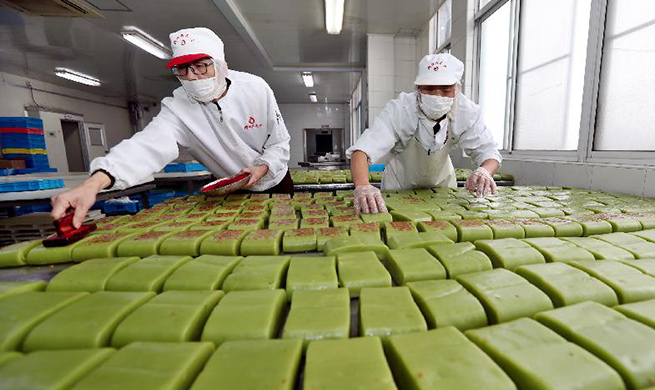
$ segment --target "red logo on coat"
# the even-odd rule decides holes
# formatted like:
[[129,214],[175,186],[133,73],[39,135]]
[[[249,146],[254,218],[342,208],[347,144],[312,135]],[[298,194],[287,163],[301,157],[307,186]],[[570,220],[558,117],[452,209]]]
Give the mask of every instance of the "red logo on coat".
[[254,117],[250,116],[248,120],[248,124],[244,126],[244,130],[246,130],[254,128],[261,128],[264,126],[260,123],[256,123],[256,121]]

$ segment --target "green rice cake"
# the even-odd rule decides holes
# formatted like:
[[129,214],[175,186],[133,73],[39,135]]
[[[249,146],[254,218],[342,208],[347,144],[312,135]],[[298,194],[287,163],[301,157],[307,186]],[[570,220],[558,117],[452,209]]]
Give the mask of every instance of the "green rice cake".
[[198,340],[205,322],[210,313],[223,295],[223,291],[168,291],[158,295],[138,308],[130,314],[118,325],[111,339],[111,346],[121,348],[133,342],[173,342],[178,343]]
[[487,317],[481,303],[456,280],[430,280],[426,281],[412,282],[407,284],[411,291],[414,298],[425,317],[430,329],[453,326],[462,331],[487,325]]
[[106,290],[107,281],[117,273],[140,260],[138,257],[118,257],[116,258],[92,259],[68,268],[60,272],[51,279],[47,286],[47,292],[58,291],[75,291],[94,292]]
[[538,264],[521,266],[514,271],[547,294],[556,307],[569,306],[580,302],[591,301],[597,302],[611,307],[618,304],[618,299],[612,288],[597,279],[578,269],[563,263],[550,263],[546,264]]
[[474,295],[478,298],[484,307],[491,324],[501,323],[524,317],[530,317],[539,312],[552,309],[553,305],[549,297],[540,290],[518,275],[505,269],[496,269],[492,271],[458,276],[457,280]]
[[35,327],[26,338],[22,347],[24,351],[29,352],[37,350],[99,348],[108,346],[112,335],[119,323],[131,312],[155,296],[153,292],[117,292],[101,291],[86,296],[68,305],[47,318]]
[[163,287],[163,291],[180,290],[178,291],[201,290],[207,291],[219,289],[226,278],[243,258],[238,256],[228,256],[202,255],[184,264],[173,272],[166,280]]
[[229,292],[225,295],[210,315],[203,329],[201,340],[213,342],[217,347],[227,340],[260,340],[273,338],[278,332],[280,321],[286,300],[285,290],[276,290],[238,291]]
[[652,352],[655,348],[655,330],[647,326],[628,318],[616,311],[594,302],[586,302],[543,313],[537,314],[536,319],[561,335],[586,349],[613,368],[619,373],[629,388],[638,389],[652,384],[655,370],[655,357]]

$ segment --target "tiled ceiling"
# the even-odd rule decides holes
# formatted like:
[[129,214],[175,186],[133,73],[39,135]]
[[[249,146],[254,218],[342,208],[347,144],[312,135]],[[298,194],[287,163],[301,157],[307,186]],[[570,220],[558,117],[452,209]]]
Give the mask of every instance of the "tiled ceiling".
[[[179,84],[164,68],[165,62],[142,51],[123,40],[119,33],[124,26],[136,26],[163,42],[168,43],[168,34],[178,29],[195,26],[205,26],[214,30],[224,41],[227,61],[230,68],[256,74],[266,79],[273,89],[280,103],[308,103],[308,92],[316,92],[320,100],[335,103],[346,102],[358,78],[358,71],[366,66],[366,33],[389,33],[416,34],[427,22],[442,0],[347,0],[343,32],[339,35],[328,35],[325,30],[323,0],[81,0],[105,17],[100,19],[29,16],[0,4],[0,70],[52,83],[91,91],[102,95],[146,102],[157,101],[171,93]],[[96,88],[82,86],[56,77],[53,72],[55,67],[66,67],[97,77],[104,85]],[[304,87],[300,75],[302,70],[314,70],[316,86],[311,89]]]

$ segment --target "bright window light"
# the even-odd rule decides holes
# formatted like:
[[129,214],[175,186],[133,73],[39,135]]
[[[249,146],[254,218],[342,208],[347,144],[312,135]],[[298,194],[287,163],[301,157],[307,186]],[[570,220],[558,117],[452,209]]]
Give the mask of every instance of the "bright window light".
[[165,45],[143,31],[133,26],[126,26],[121,33],[122,37],[127,41],[147,52],[161,59],[167,59],[171,58],[171,52]]
[[55,75],[69,80],[91,86],[100,86],[101,84],[99,80],[91,76],[65,68],[55,68]]
[[310,93],[312,94],[309,94],[310,101],[315,103],[316,101],[317,103],[317,95],[314,93]]
[[309,72],[305,72],[303,73],[302,74],[302,79],[306,87],[310,88],[314,86],[314,82],[313,75]]
[[330,34],[336,35],[341,33],[343,23],[344,11],[344,0],[325,0],[326,18],[326,29],[329,35]]

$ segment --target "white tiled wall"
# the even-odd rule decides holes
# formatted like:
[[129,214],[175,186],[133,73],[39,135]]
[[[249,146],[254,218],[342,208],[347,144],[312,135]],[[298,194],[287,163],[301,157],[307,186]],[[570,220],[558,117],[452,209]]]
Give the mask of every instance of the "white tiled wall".
[[416,56],[417,48],[416,38],[412,36],[396,36],[392,34],[368,34],[368,91],[369,125],[373,123],[376,117],[389,101],[397,97],[400,92],[411,92],[414,88],[413,82],[415,77],[416,67]]
[[370,126],[389,100],[395,98],[395,39],[394,35],[388,34],[369,34],[367,44],[367,62],[368,90],[369,126]]
[[395,67],[395,84],[394,86],[395,96],[402,92],[411,92],[415,88],[413,83],[415,78],[417,65],[416,62],[416,38],[412,36],[396,36],[394,41]]

